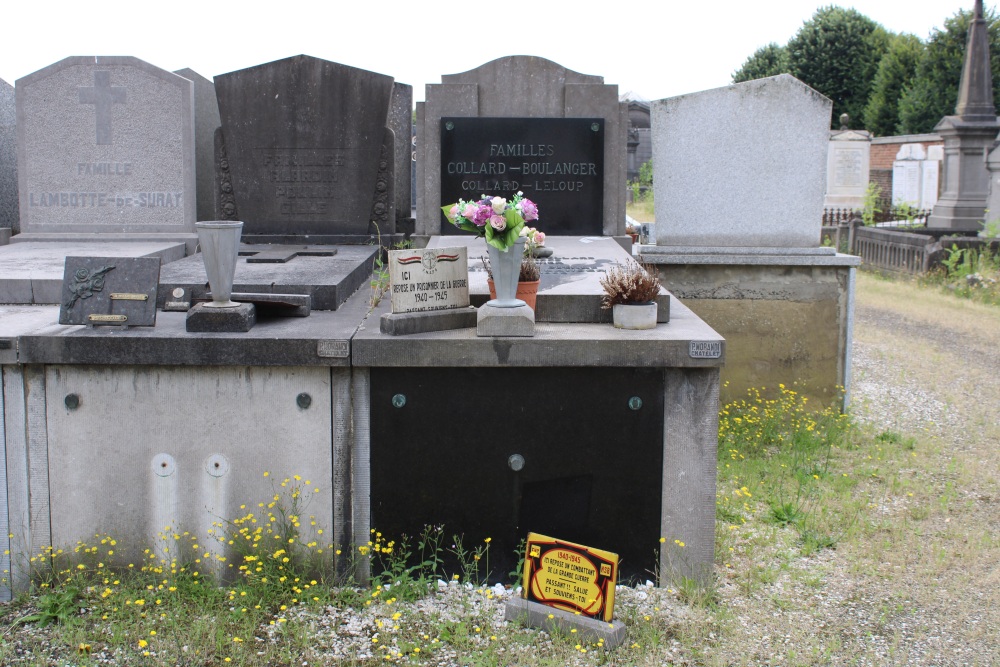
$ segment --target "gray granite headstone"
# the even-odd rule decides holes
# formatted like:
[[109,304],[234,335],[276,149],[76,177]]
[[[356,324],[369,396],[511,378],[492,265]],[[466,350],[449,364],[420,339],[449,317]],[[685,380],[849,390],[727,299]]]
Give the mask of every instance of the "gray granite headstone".
[[160,264],[159,257],[66,257],[59,321],[60,324],[138,326],[155,326],[156,301]]
[[189,68],[173,72],[193,82],[195,133],[196,188],[197,195],[196,216],[198,221],[216,220],[214,209],[215,176],[214,157],[214,133],[221,124],[214,83]]
[[809,248],[819,244],[826,179],[826,167],[832,101],[788,74],[656,101],[651,104],[653,144],[656,239],[659,246]]
[[373,220],[383,236],[395,232],[397,188],[407,197],[409,178],[408,151],[396,151],[396,140],[408,145],[411,87],[395,83],[391,77],[308,56],[301,55],[214,77],[222,124],[220,171],[225,171],[219,185],[232,190],[232,207],[221,211],[226,219],[237,215],[244,224],[244,239],[251,242],[300,242],[307,235],[311,244],[366,239],[375,231]]
[[[603,172],[592,182],[575,177],[539,179],[553,184],[548,187],[567,189],[582,180],[585,189],[602,188],[600,209],[587,231],[575,230],[573,234],[624,235],[627,114],[627,105],[619,101],[617,85],[605,85],[603,77],[578,73],[549,60],[532,56],[509,56],[492,61],[466,72],[442,76],[442,83],[426,85],[425,102],[417,104],[417,234],[436,235],[442,231],[441,206],[452,202],[442,200],[442,171],[448,167],[442,164],[442,118],[525,119],[525,126],[530,128],[532,119],[595,119],[603,122]],[[552,174],[564,168],[557,141],[548,141],[543,155],[528,158],[543,173]],[[523,188],[525,196],[539,203],[541,217],[537,226],[547,232],[546,215],[557,216],[557,210],[546,207],[546,193]],[[514,146],[513,153],[524,153],[522,144],[538,143],[534,138],[518,141],[516,134],[496,138]],[[505,169],[515,164],[489,158],[490,141],[485,140],[487,171]],[[504,196],[504,192],[481,179],[471,179],[498,191],[489,193]],[[471,189],[465,199],[476,199],[487,192]],[[576,167],[597,161],[576,157]],[[520,175],[512,170],[506,174]]]
[[18,170],[22,232],[69,233],[192,233],[195,216],[195,168],[192,82],[133,57],[71,57],[17,80]]
[[15,91],[13,86],[0,79],[0,228],[11,228],[15,234],[19,231],[18,201],[17,190],[17,170],[15,149],[16,137]]

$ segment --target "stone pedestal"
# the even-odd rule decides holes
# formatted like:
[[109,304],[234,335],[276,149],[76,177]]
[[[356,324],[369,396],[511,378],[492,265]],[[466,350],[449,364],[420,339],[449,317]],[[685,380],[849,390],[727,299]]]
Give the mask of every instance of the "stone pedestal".
[[202,303],[194,306],[187,314],[186,331],[191,332],[249,332],[256,322],[256,309],[253,304],[243,303],[227,308],[216,308],[207,303]]
[[488,302],[479,308],[477,314],[477,336],[506,336],[527,337],[534,336],[535,312],[526,304],[513,307],[499,307],[493,306]]
[[982,227],[990,186],[986,159],[1000,129],[1000,124],[994,115],[992,120],[967,121],[958,116],[947,116],[934,129],[944,138],[944,189],[926,225],[931,229],[946,229],[956,231],[979,231]]

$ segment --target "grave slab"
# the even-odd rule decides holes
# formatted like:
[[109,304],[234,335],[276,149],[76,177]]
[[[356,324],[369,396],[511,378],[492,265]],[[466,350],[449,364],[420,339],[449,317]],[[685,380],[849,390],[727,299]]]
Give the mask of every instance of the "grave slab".
[[0,303],[19,304],[59,304],[61,299],[65,260],[67,256],[94,257],[159,257],[162,263],[172,262],[185,256],[185,243],[169,242],[125,242],[105,241],[101,242],[22,242],[0,247]]
[[599,640],[603,640],[603,647],[608,650],[618,647],[625,639],[627,632],[627,626],[622,620],[614,619],[611,623],[600,620],[586,617],[514,596],[506,602],[504,620],[520,623],[528,627],[543,629],[550,633],[557,632],[567,636],[571,635],[580,642],[595,643]]
[[[276,250],[273,246],[242,245],[237,261],[233,291],[247,293],[301,294],[310,296],[312,310],[335,310],[370,279],[376,250],[375,246],[298,246],[297,256],[284,263],[253,263],[247,261],[260,253]],[[161,271],[158,305],[161,309],[175,289],[182,289],[192,300],[207,300],[210,289],[201,255],[195,255],[164,266]]]

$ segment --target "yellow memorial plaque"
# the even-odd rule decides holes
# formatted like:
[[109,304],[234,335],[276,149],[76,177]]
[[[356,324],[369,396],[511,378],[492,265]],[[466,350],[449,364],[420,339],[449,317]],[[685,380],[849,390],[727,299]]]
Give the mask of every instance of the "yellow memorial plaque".
[[528,599],[552,607],[569,611],[608,622],[613,618],[614,597],[618,571],[618,555],[613,553],[529,532],[527,540],[523,578],[523,588]]

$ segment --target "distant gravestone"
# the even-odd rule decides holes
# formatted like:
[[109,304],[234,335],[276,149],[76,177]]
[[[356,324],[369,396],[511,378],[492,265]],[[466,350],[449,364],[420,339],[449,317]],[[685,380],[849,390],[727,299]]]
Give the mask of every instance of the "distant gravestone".
[[922,190],[924,183],[923,167],[925,163],[926,153],[922,144],[903,144],[897,154],[896,159],[893,163],[892,194],[892,201],[893,205],[904,204],[922,208]]
[[785,74],[652,102],[653,145],[656,239],[658,246],[816,248],[820,239],[832,102],[790,75]]
[[16,155],[15,91],[13,86],[0,79],[0,228],[9,228],[16,234],[19,230]]
[[869,180],[871,136],[868,132],[853,130],[842,130],[831,133],[827,159],[827,182],[824,206],[834,208],[862,208]]
[[173,72],[193,82],[195,133],[196,191],[197,195],[196,217],[197,221],[208,221],[216,219],[214,211],[215,181],[214,152],[214,137],[216,129],[221,125],[214,83],[189,68]]
[[[311,244],[363,239],[376,232],[373,220],[382,235],[394,233],[397,214],[397,190],[403,188],[403,197],[409,198],[409,150],[396,151],[397,140],[408,146],[412,94],[409,86],[394,83],[391,77],[307,56],[301,55],[217,76],[215,81],[222,126],[219,163],[223,193],[223,216],[244,221],[244,238],[249,241],[277,242],[309,235]],[[409,217],[409,208],[400,212]]]
[[627,106],[619,101],[617,86],[604,84],[603,77],[582,74],[540,57],[514,56],[498,59],[464,73],[442,76],[442,83],[426,86],[426,102],[417,105],[417,233],[429,235],[457,233],[444,220],[439,207],[460,199],[479,199],[482,193],[509,197],[519,191],[539,205],[542,215],[538,225],[549,235],[624,235]]
[[195,166],[192,82],[133,57],[70,57],[18,80],[16,86],[20,212],[22,233],[192,233],[195,219]]

